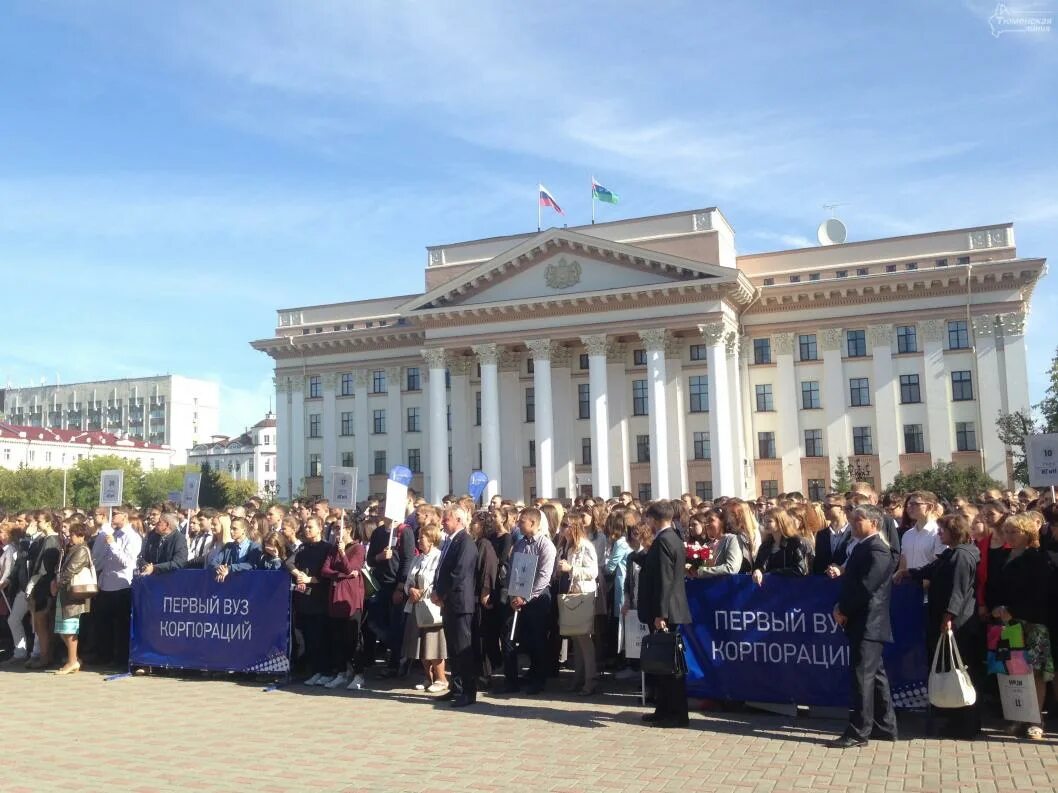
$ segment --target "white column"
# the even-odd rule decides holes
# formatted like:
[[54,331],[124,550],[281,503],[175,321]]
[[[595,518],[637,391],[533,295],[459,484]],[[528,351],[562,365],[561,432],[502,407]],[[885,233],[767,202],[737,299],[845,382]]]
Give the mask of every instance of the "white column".
[[527,452],[522,446],[522,427],[524,412],[522,408],[523,392],[519,381],[520,369],[520,358],[507,349],[502,349],[498,365],[499,405],[499,435],[504,441],[501,445],[499,481],[503,482],[503,497],[513,500],[523,500],[525,483],[523,461],[527,456]]
[[332,468],[337,465],[337,447],[338,429],[336,423],[336,388],[338,376],[335,372],[328,372],[323,374],[321,378],[322,394],[322,435],[323,439],[322,462],[323,496],[327,498],[330,491]]
[[1008,479],[1006,449],[1000,441],[995,426],[1002,406],[999,388],[995,385],[1004,374],[1000,369],[996,345],[995,316],[990,314],[973,316],[973,328],[975,344],[977,373],[975,385],[982,384],[977,393],[980,417],[976,431],[977,442],[982,452],[986,472],[999,482],[1006,483]]
[[440,505],[444,497],[449,491],[448,448],[446,376],[446,352],[440,348],[431,348],[420,351],[428,366],[428,381],[427,386],[429,411],[427,424],[429,451],[429,464],[425,474],[425,480],[427,496],[431,504]]
[[732,453],[732,428],[731,393],[727,380],[728,371],[727,364],[726,335],[730,329],[724,321],[719,321],[698,326],[707,346],[709,417],[713,497],[736,495],[736,482]]
[[470,368],[473,364],[473,359],[464,355],[452,355],[448,361],[451,384],[450,405],[452,420],[451,431],[453,492],[458,494],[467,492],[469,476],[475,465],[471,451],[471,429],[470,412],[473,408],[469,379]]
[[801,446],[802,438],[799,426],[799,388],[796,378],[793,360],[794,336],[792,332],[774,334],[771,347],[776,355],[776,381],[774,385],[773,400],[779,416],[776,440],[782,463],[782,488],[784,492],[803,491],[801,464],[802,451]]
[[897,407],[896,390],[898,383],[893,371],[892,350],[893,327],[890,323],[869,326],[869,338],[872,348],[872,369],[875,414],[875,436],[880,470],[877,485],[879,490],[886,489],[900,471],[899,440],[903,435]]
[[573,430],[574,402],[571,366],[572,351],[567,346],[552,344],[552,394],[556,466],[555,481],[556,495],[559,488],[563,488],[570,499],[576,495]]
[[386,368],[386,385],[387,389],[386,404],[386,434],[387,466],[388,470],[397,465],[406,465],[406,460],[403,449],[405,418],[402,411],[401,391],[402,387],[402,370],[400,366]]
[[666,366],[668,399],[667,412],[674,435],[668,445],[669,475],[670,486],[678,497],[690,490],[688,473],[687,408],[687,388],[683,378],[682,353],[685,341],[671,336],[666,340]]
[[292,451],[292,423],[290,402],[291,390],[289,377],[277,374],[274,378],[276,393],[276,477],[277,497],[280,501],[289,502],[292,497],[291,457]]
[[928,446],[932,463],[951,461],[953,450],[953,433],[948,388],[949,377],[944,358],[945,321],[937,318],[918,322],[916,336],[922,345],[927,415]]
[[608,410],[607,357],[607,338],[605,334],[583,336],[581,340],[588,350],[589,360],[589,387],[591,402],[592,487],[595,497],[609,498],[610,493],[609,425]]
[[640,331],[639,335],[646,347],[648,363],[648,380],[651,468],[651,494],[653,499],[668,499],[673,497],[670,488],[667,452],[669,437],[667,416],[665,346],[667,335],[666,329],[658,328]]
[[366,369],[354,370],[354,459],[357,469],[357,501],[367,500],[371,495],[369,478],[374,464],[370,456],[369,437],[369,424],[371,417],[368,401],[368,381],[370,374]]
[[483,496],[485,503],[501,492],[501,458],[498,367],[499,349],[495,343],[474,346],[473,350],[477,357],[481,370],[481,408],[482,470],[490,478]]
[[756,417],[753,408],[750,387],[749,363],[752,352],[752,344],[749,336],[741,335],[739,339],[739,357],[737,365],[743,387],[738,395],[743,417],[743,445],[745,456],[746,478],[749,497],[755,498],[759,495],[755,463],[756,453]]
[[831,471],[837,466],[838,458],[843,458],[847,465],[851,454],[851,440],[846,408],[845,385],[842,356],[843,333],[841,328],[822,328],[818,333],[818,339],[822,350],[823,364],[823,381],[821,385],[821,395],[826,425],[825,434],[826,447]]
[[631,491],[629,435],[629,416],[631,411],[629,405],[628,382],[626,374],[626,345],[613,343],[608,348],[607,360],[608,384],[608,408],[610,424],[610,455],[611,485],[619,485],[622,491]]
[[554,497],[554,481],[555,463],[553,405],[552,400],[551,343],[549,339],[527,340],[526,345],[530,352],[534,363],[534,433],[536,452],[536,488],[538,497],[550,499]]
[[306,475],[306,433],[304,395],[305,384],[303,375],[298,375],[291,378],[291,467],[290,472],[292,487],[291,498],[297,495],[303,488]]
[[731,454],[733,463],[735,484],[735,495],[741,498],[755,497],[752,479],[752,471],[747,455],[746,437],[742,398],[742,382],[739,358],[739,336],[736,330],[731,329],[725,334],[725,348],[727,359],[727,385],[731,395],[729,401],[732,414],[732,428]]
[[[1004,381],[1006,388],[1006,410],[1011,413],[1021,411],[1028,413],[1031,409],[1028,392],[1026,350],[1024,331],[1026,317],[1024,313],[1016,312],[998,315],[997,320],[1002,331],[1003,347],[1003,361]],[[975,397],[981,388],[981,383],[973,383]]]

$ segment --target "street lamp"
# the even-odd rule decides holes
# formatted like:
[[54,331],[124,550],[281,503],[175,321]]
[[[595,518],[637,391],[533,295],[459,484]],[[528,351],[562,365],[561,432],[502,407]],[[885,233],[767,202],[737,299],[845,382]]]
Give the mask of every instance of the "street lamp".
[[866,481],[870,479],[871,471],[869,463],[864,460],[854,458],[850,466],[850,470],[852,474],[854,481]]

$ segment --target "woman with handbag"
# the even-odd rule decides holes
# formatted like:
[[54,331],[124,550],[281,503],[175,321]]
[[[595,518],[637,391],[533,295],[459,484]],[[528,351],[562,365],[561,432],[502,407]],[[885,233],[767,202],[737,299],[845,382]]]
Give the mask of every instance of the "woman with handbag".
[[426,681],[416,686],[416,690],[439,694],[449,689],[444,666],[447,656],[447,647],[442,626],[441,608],[432,602],[433,584],[441,557],[440,547],[441,535],[440,516],[435,507],[424,514],[424,520],[419,529],[419,548],[422,553],[414,558],[403,586],[407,597],[404,608],[406,614],[404,639],[402,656],[409,660],[420,659],[425,673]]
[[596,655],[592,634],[595,612],[594,604],[599,570],[595,547],[587,535],[585,521],[581,513],[574,511],[566,515],[564,526],[565,540],[558,563],[558,570],[569,575],[570,583],[569,594],[560,596],[560,633],[573,639],[575,650],[575,671],[572,689],[584,697],[594,695],[596,688]]
[[65,675],[78,672],[81,668],[78,656],[78,638],[81,616],[89,612],[92,592],[96,590],[97,581],[91,555],[86,544],[87,527],[82,523],[75,523],[69,527],[69,543],[56,579],[50,585],[52,594],[57,596],[54,625],[55,633],[62,637],[67,653],[66,663],[54,674]]

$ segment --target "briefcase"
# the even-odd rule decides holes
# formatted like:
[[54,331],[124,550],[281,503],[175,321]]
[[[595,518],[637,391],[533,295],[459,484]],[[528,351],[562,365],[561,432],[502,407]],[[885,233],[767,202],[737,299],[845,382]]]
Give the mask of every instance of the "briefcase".
[[645,636],[642,640],[640,655],[640,664],[642,671],[648,674],[662,676],[683,676],[686,672],[686,664],[682,637],[678,631],[658,631]]

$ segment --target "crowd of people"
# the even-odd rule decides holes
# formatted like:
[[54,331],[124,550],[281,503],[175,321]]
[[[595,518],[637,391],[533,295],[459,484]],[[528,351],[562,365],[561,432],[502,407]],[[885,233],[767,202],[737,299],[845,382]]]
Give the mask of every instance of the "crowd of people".
[[[636,661],[626,657],[621,620],[632,611],[651,633],[690,623],[684,580],[741,574],[766,587],[769,576],[825,576],[843,580],[834,616],[849,636],[853,667],[853,709],[841,746],[897,737],[880,647],[892,638],[888,610],[890,587],[911,579],[925,583],[928,651],[950,628],[980,695],[978,703],[954,715],[950,728],[968,737],[979,733],[982,711],[995,706],[995,679],[1016,657],[1035,677],[1042,712],[1049,686],[1054,697],[1054,645],[1058,638],[1058,510],[1051,493],[990,491],[948,503],[927,492],[879,495],[862,482],[847,493],[831,493],[818,503],[795,493],[760,500],[683,498],[642,504],[628,492],[612,499],[536,500],[529,504],[495,498],[482,509],[467,495],[432,505],[410,492],[401,522],[388,520],[378,499],[365,502],[357,511],[334,509],[326,499],[265,504],[257,500],[223,510],[182,510],[168,503],[146,509],[40,510],[0,516],[0,589],[6,617],[8,661],[61,675],[76,673],[85,664],[121,668],[129,664],[130,587],[135,576],[162,575],[181,568],[209,569],[218,581],[255,569],[288,571],[293,601],[292,662],[307,686],[360,690],[376,677],[416,679],[415,689],[463,707],[474,705],[480,690],[541,694],[565,664],[573,668],[569,691],[592,698],[602,678],[640,680]],[[687,696],[682,676],[646,678],[656,710],[643,718],[661,728],[687,725]],[[516,552],[535,558],[531,590],[509,596],[511,561]],[[1043,722],[1009,727],[1030,739],[1043,737]],[[86,570],[93,571],[98,591],[85,598],[79,591]],[[591,614],[563,615],[564,603],[590,604]]]

